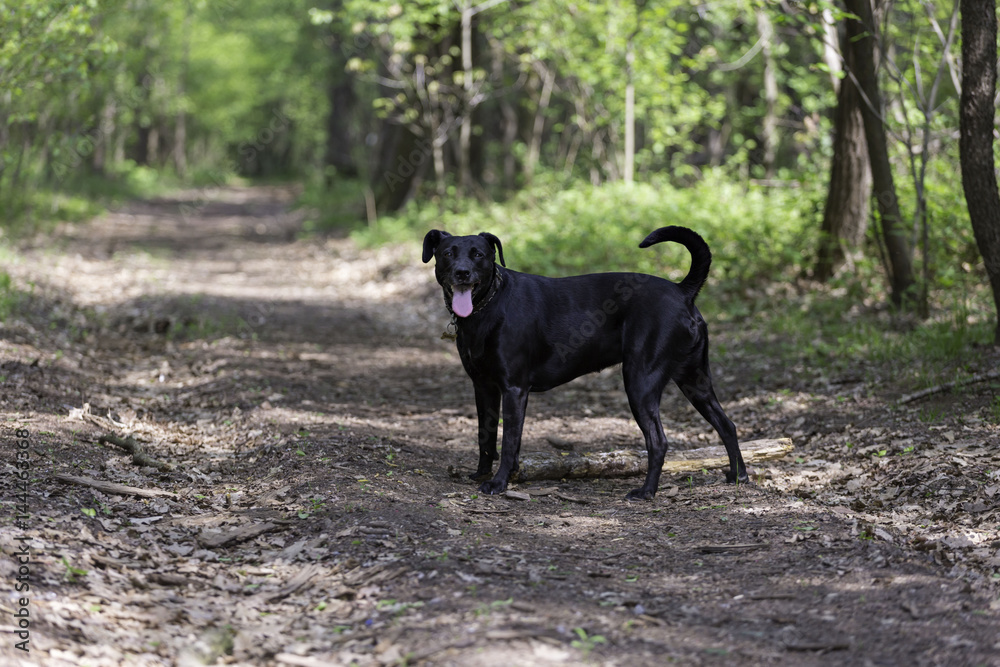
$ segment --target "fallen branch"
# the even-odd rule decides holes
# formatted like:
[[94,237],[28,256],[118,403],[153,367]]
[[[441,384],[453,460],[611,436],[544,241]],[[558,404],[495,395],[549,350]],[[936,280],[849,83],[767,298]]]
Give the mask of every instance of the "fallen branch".
[[127,486],[120,484],[102,481],[87,477],[67,475],[63,474],[57,474],[53,477],[58,481],[65,483],[85,486],[96,489],[104,493],[116,495],[134,495],[142,497],[175,497],[176,494],[166,491]]
[[742,544],[708,544],[697,547],[699,552],[706,553],[725,553],[737,551],[742,551],[753,550],[767,547],[767,543],[744,543]]
[[208,549],[217,548],[245,541],[274,530],[280,527],[278,523],[264,522],[265,523],[244,525],[224,532],[204,531],[197,538],[199,544]]
[[949,391],[955,388],[988,380],[1000,378],[1000,369],[977,374],[963,380],[945,383],[903,396],[898,400],[897,405],[903,405],[915,401],[928,396]]
[[99,443],[105,444],[109,443],[117,446],[132,455],[133,462],[140,467],[153,467],[161,471],[166,472],[171,471],[173,467],[168,464],[158,461],[146,454],[141,445],[130,435],[124,438],[112,434],[101,435],[98,439]]
[[[609,452],[585,453],[533,453],[522,458],[518,473],[511,478],[518,482],[548,479],[597,478],[625,477],[645,475],[647,466],[647,456],[644,450],[617,450]],[[697,472],[703,469],[728,468],[729,462],[723,446],[716,446],[689,450],[671,452],[672,458],[665,461],[662,470],[666,474]],[[744,460],[747,464],[780,458],[794,449],[790,438],[751,440],[740,445]]]
[[268,603],[274,603],[296,592],[305,586],[315,577],[323,572],[323,568],[319,565],[314,563],[303,568],[284,585],[278,591],[264,594],[264,600]]

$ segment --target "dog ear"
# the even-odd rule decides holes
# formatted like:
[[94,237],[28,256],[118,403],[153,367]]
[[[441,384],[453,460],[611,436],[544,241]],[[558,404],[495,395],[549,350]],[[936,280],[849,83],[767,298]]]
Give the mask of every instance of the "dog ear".
[[500,262],[502,266],[506,267],[504,260],[502,246],[501,242],[498,237],[489,233],[483,232],[478,235],[488,240],[491,245],[499,255]]
[[422,260],[425,263],[429,262],[442,239],[451,236],[449,233],[438,230],[431,230],[424,236]]

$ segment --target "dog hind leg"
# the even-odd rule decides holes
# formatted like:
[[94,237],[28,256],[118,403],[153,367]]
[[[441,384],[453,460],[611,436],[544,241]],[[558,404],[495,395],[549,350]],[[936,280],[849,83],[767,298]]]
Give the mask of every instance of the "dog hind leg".
[[677,379],[676,383],[684,395],[696,409],[715,429],[726,449],[730,465],[725,477],[729,483],[745,483],[749,481],[738,443],[735,426],[725,413],[715,394],[708,365],[707,354],[703,354],[701,364],[691,369],[682,377]]

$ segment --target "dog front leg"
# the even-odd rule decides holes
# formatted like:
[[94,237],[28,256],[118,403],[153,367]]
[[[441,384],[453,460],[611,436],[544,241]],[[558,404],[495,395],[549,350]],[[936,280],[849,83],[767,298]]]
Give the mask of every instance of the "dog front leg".
[[501,397],[500,388],[494,385],[476,383],[474,387],[478,421],[478,436],[479,458],[477,469],[469,478],[476,479],[489,476],[492,472],[492,462],[498,458],[497,447],[497,438],[500,415]]
[[518,459],[523,425],[529,393],[527,389],[511,388],[503,391],[503,411],[504,427],[499,467],[493,478],[480,486],[480,491],[491,495],[505,492],[511,474],[518,469]]

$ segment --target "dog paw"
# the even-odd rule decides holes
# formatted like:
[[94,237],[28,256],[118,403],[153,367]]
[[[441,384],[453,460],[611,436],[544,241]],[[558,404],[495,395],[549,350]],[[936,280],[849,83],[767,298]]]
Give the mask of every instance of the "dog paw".
[[486,494],[493,495],[502,494],[506,489],[508,483],[504,480],[500,480],[492,479],[480,485],[479,491]]
[[656,490],[648,490],[643,487],[631,490],[626,495],[626,500],[651,500],[654,498]]
[[733,475],[731,471],[726,471],[725,475],[727,483],[732,484],[749,484],[750,480],[745,471],[740,475],[738,476]]
[[492,474],[492,470],[493,469],[489,468],[484,469],[478,469],[474,472],[469,474],[469,479],[473,480],[477,480],[486,477],[490,477]]

